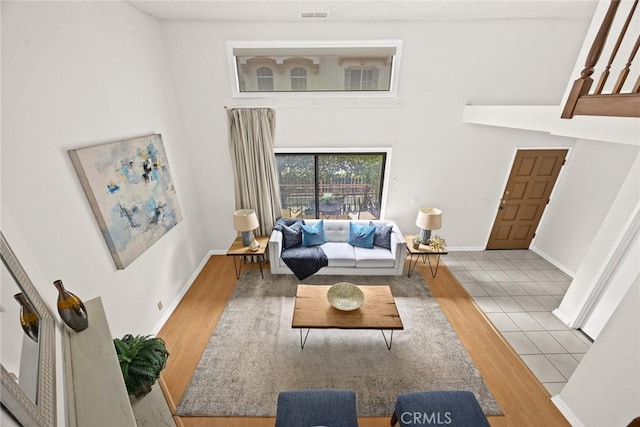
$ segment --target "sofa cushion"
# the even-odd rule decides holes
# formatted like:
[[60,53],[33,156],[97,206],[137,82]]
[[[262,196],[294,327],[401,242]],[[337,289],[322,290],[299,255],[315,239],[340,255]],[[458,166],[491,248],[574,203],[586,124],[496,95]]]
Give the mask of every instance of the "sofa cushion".
[[280,228],[282,232],[283,238],[283,248],[288,249],[302,244],[302,221],[298,221],[289,226],[281,224]]
[[373,245],[376,246],[391,250],[391,235],[393,226],[389,225],[379,224],[375,224],[370,221],[370,225],[375,227],[375,231]]
[[349,236],[348,243],[355,246],[372,249],[374,245],[373,245],[376,228],[375,225],[361,226],[357,224],[352,222],[349,226]]
[[[367,249],[359,247],[353,247],[355,255],[355,263],[356,267],[372,267],[376,268],[387,267],[394,267],[395,263],[395,258],[390,250],[379,247],[375,247],[372,249]],[[331,258],[329,261],[329,265],[331,265]]]
[[321,245],[327,241],[324,230],[323,221],[324,220],[320,220],[312,225],[301,225],[302,231],[302,244],[307,247],[312,246]]
[[328,267],[356,267],[356,258],[354,250],[354,247],[346,243],[338,242],[327,242],[321,246],[321,247],[327,256],[329,261]]

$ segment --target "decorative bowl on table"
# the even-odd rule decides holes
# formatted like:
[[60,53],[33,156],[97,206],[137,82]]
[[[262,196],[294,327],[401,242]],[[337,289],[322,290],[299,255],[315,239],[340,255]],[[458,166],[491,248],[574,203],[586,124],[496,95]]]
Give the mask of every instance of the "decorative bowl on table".
[[364,302],[364,294],[362,290],[353,284],[345,282],[340,282],[330,287],[327,293],[327,298],[330,305],[339,310],[344,311],[352,311],[358,309]]

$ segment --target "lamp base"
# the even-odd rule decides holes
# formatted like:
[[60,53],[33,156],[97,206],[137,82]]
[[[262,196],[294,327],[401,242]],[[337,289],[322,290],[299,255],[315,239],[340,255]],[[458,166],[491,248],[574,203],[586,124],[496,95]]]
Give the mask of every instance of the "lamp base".
[[430,239],[431,235],[431,230],[421,229],[420,230],[420,236],[419,234],[420,243],[426,245],[428,244],[428,240]]
[[243,246],[250,246],[251,243],[254,237],[254,235],[253,231],[245,231],[243,232],[242,233],[242,240]]

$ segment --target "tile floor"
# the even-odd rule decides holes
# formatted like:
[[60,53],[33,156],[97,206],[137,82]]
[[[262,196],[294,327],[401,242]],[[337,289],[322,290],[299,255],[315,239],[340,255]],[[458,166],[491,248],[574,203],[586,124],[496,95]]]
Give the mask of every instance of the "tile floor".
[[551,313],[559,304],[570,283],[571,278],[530,250],[498,250],[472,252],[452,251],[442,259],[496,327],[552,395],[558,394],[592,343],[582,332],[568,328]]

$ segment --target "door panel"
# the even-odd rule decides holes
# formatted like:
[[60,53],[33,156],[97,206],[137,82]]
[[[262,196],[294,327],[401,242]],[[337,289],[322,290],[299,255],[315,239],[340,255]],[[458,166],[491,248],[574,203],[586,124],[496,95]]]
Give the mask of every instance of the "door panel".
[[486,249],[524,249],[528,248],[534,235],[567,154],[568,150],[518,150],[501,200],[499,208]]

